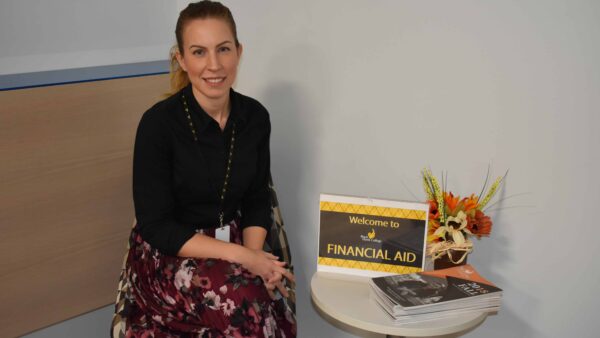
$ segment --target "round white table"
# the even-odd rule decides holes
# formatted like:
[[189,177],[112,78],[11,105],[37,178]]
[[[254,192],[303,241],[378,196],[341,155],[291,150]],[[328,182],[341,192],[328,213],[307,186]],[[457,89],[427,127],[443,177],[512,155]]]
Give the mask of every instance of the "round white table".
[[313,276],[311,282],[311,294],[313,302],[322,312],[336,320],[353,327],[368,331],[387,335],[411,337],[425,337],[452,334],[474,328],[486,319],[487,313],[470,314],[419,323],[409,324],[395,324],[389,315],[384,312],[369,295],[368,277],[337,278],[329,273],[317,272]]

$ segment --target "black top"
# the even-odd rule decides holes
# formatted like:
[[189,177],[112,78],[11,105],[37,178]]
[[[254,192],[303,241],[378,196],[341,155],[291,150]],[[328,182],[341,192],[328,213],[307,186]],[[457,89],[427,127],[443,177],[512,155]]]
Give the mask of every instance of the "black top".
[[[176,256],[182,245],[194,235],[196,229],[217,227],[220,207],[220,193],[224,180],[232,129],[235,123],[235,139],[230,177],[224,203],[225,222],[230,221],[238,209],[242,211],[241,227],[260,226],[267,228],[270,223],[270,209],[268,181],[270,170],[270,155],[269,148],[270,124],[268,112],[258,101],[230,90],[231,110],[225,129],[221,131],[218,123],[207,114],[196,101],[190,84],[178,93],[156,104],[144,113],[138,126],[135,143],[133,165],[133,194],[137,225],[143,239],[162,253]],[[193,134],[183,108],[182,93],[184,93],[199,140],[194,142]]]

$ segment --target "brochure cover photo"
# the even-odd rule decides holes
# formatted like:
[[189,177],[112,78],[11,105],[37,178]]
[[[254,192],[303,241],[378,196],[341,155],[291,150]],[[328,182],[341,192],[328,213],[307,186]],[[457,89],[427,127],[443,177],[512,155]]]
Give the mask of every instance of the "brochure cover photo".
[[428,210],[428,204],[325,194],[320,195],[320,213],[318,270],[366,276],[381,276],[393,274],[410,273],[422,271],[424,266]]

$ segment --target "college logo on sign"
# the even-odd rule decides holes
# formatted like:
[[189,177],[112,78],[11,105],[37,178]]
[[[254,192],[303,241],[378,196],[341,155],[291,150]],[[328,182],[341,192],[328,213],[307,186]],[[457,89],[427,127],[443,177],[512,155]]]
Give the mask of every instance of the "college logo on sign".
[[370,242],[381,243],[381,240],[375,238],[376,234],[375,230],[374,229],[370,229],[372,230],[366,234],[368,235],[360,235],[360,236],[363,241]]

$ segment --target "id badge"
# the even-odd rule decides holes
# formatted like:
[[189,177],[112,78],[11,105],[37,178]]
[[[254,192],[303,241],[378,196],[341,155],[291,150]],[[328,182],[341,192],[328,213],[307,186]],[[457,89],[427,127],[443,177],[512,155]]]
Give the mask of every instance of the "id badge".
[[222,241],[226,242],[230,242],[230,225],[225,225],[227,226],[220,227],[215,230],[215,238]]

